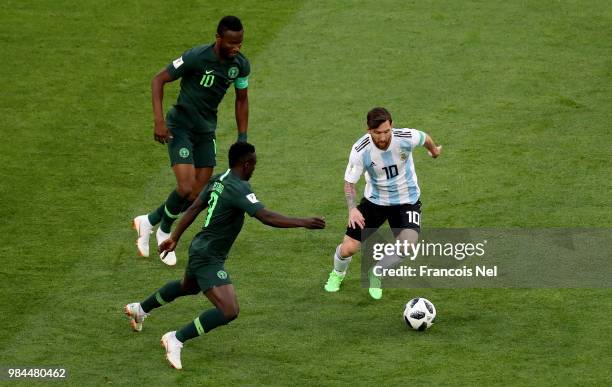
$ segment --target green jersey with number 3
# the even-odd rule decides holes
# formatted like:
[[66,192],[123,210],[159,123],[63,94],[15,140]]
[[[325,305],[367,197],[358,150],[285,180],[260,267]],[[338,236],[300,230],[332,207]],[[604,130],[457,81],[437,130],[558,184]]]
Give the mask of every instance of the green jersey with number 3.
[[200,200],[209,204],[202,230],[194,237],[189,250],[190,259],[201,259],[213,262],[221,262],[225,261],[233,243],[243,227],[245,211],[250,217],[265,206],[258,201],[248,182],[239,178],[228,169],[225,173],[213,176],[206,187],[200,194]]
[[177,102],[169,112],[167,118],[172,121],[179,123],[198,133],[215,132],[218,106],[225,94],[232,83],[236,89],[244,89],[248,87],[248,78],[250,71],[250,64],[246,57],[239,52],[233,59],[221,60],[213,50],[214,44],[208,44],[194,47],[186,51],[166,67],[169,74],[173,79],[181,78],[181,87]]

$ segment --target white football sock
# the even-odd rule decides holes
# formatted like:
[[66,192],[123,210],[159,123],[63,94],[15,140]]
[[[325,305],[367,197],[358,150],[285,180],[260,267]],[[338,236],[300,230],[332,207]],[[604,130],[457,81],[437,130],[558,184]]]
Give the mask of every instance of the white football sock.
[[403,261],[404,257],[401,257],[395,254],[393,255],[387,255],[382,258],[379,262],[377,262],[375,266],[377,266],[381,267],[385,269],[393,268]]
[[352,256],[346,257],[344,257],[344,258],[340,256],[340,246],[338,246],[335,252],[333,261],[334,263],[334,271],[339,275],[345,275],[349,265],[352,259]]

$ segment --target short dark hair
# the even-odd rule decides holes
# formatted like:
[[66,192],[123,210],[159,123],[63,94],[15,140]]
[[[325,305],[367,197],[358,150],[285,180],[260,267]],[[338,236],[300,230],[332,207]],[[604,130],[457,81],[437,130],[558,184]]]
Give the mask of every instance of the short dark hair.
[[385,108],[381,107],[376,107],[368,112],[367,117],[367,123],[368,129],[373,129],[377,128],[386,121],[392,123],[392,119],[391,115]]
[[217,32],[221,37],[227,30],[239,32],[243,30],[242,24],[239,18],[235,16],[224,16],[220,21],[217,28]]
[[252,144],[245,142],[236,142],[230,147],[228,156],[229,162],[229,166],[230,168],[234,167],[244,160],[248,156],[255,153],[255,148]]

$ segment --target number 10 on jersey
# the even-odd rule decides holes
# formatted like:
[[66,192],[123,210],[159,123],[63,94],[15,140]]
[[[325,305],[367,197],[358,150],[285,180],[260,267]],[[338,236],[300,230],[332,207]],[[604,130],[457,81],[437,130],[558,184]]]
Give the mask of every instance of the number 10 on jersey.
[[420,213],[419,213],[415,211],[406,211],[408,222],[409,223],[415,224],[419,226],[420,226]]
[[385,172],[387,180],[388,179],[390,179],[398,175],[399,174],[397,165],[391,165],[391,166],[382,168]]

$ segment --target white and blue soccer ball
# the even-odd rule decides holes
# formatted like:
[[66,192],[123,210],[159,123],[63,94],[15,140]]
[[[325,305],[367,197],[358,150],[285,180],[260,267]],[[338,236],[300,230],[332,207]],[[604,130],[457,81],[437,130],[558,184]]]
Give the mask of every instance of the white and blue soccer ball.
[[432,326],[436,316],[436,309],[432,302],[422,297],[418,297],[410,300],[406,305],[403,315],[407,325],[414,330],[423,331]]

